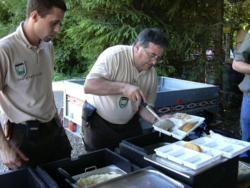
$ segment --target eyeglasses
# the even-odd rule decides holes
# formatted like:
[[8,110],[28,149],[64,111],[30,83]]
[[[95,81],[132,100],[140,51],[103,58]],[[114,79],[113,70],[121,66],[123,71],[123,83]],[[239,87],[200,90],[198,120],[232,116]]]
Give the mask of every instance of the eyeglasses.
[[150,60],[155,60],[156,62],[161,63],[163,62],[162,56],[158,56],[155,54],[151,52],[149,52],[144,48],[143,48],[145,53],[147,54],[148,58],[152,59]]

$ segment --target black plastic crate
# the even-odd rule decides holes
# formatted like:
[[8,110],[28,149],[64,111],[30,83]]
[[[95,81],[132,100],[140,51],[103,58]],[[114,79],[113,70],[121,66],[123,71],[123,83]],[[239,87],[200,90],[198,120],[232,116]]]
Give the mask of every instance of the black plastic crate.
[[150,155],[154,153],[154,149],[161,146],[165,142],[174,143],[172,142],[178,141],[173,138],[166,135],[161,134],[161,136],[158,132],[154,132],[148,134],[128,139],[121,142],[119,146],[120,154],[128,159],[133,163],[138,166],[142,168],[149,166],[151,166],[159,170],[169,176],[177,180],[187,184],[193,187],[198,188],[203,187],[201,188],[219,187],[217,188],[226,187],[236,187],[237,182],[238,170],[238,157],[231,159],[225,161],[197,174],[193,175],[186,176],[181,173],[176,172],[176,171],[169,168],[164,168],[160,165],[157,165],[152,162],[148,161],[144,159],[145,156]]
[[50,177],[50,175],[45,171],[39,167],[36,167],[34,170],[41,180],[43,181],[47,188],[59,188],[59,186],[55,180]]
[[161,134],[158,133],[160,132],[152,132],[141,136],[130,138],[122,141],[119,146],[119,150],[120,154],[128,159],[133,163],[141,167],[145,167],[151,164],[148,163],[148,162],[143,159],[146,154],[150,154],[154,153],[154,149],[158,147],[163,146],[164,143],[169,142],[167,143],[172,143],[177,141],[175,138]]
[[132,166],[131,164],[128,160],[116,153],[115,153],[108,149],[102,149],[79,156],[77,159],[65,159],[57,161],[47,164],[41,166],[37,168],[37,171],[41,177],[45,182],[47,178],[46,176],[48,176],[54,180],[57,183],[58,187],[71,187],[70,185],[58,171],[58,168],[62,168],[65,170],[72,176],[82,173],[84,173],[86,169],[94,166],[97,168],[101,168],[110,165],[115,165],[126,172],[130,172],[132,170]]
[[22,187],[27,188],[45,188],[47,187],[44,183],[35,173],[32,169],[28,168],[23,168],[25,169],[22,169],[10,172],[5,173],[0,175],[0,180],[1,184],[0,187],[3,188],[18,188]]

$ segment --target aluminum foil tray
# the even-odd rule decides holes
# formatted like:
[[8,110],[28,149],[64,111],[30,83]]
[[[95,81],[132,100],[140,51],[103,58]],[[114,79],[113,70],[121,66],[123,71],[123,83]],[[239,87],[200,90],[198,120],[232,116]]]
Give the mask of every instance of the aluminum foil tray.
[[[170,130],[168,130],[164,129],[164,125],[157,126],[157,124],[152,126],[155,128],[153,129],[160,132],[169,136],[171,136],[179,140],[181,140],[187,136],[188,134],[194,130],[200,125],[204,122],[205,118],[198,116],[191,115],[184,113],[176,113],[168,120],[171,120],[174,124],[175,126]],[[193,127],[191,129],[184,131],[183,128],[184,125],[188,124],[188,123],[193,125]]]
[[171,188],[184,188],[183,184],[167,176],[156,170],[148,169],[142,169],[118,178],[100,184],[92,187],[99,188],[124,188],[122,187],[131,188],[141,187],[144,188],[160,188],[164,187]]
[[[126,174],[126,172],[114,165],[110,165],[102,168],[98,168],[98,170],[95,166],[87,168],[84,173],[73,176],[74,179],[78,181],[80,178],[83,181],[92,176],[92,177],[96,176],[94,177],[98,178],[98,176],[101,176],[105,174],[112,175],[114,176],[114,178],[121,176],[125,174]],[[76,184],[71,186],[76,187],[83,187],[81,186],[79,186],[77,182]],[[95,185],[95,183],[88,184],[88,186],[83,186],[85,187],[87,187]]]

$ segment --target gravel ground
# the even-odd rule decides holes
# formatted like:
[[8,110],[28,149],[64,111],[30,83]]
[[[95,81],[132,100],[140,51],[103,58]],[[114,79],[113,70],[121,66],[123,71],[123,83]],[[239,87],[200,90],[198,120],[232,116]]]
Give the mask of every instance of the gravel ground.
[[70,141],[71,145],[73,149],[72,148],[71,158],[76,158],[80,155],[82,155],[86,153],[83,142],[81,138],[76,136],[71,133],[70,134],[67,130],[67,134]]

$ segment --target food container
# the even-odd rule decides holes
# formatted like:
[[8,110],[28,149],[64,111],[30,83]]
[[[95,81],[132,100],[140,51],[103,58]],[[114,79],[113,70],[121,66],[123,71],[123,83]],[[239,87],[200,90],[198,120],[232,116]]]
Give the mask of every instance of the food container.
[[96,185],[102,182],[108,181],[110,180],[126,174],[127,174],[126,172],[122,170],[118,167],[114,165],[110,165],[105,167],[97,169],[96,167],[90,169],[92,169],[92,170],[76,175],[73,176],[73,180],[74,178],[77,182],[75,185],[71,183],[72,186],[77,187],[83,187]]
[[[161,157],[185,166],[195,170],[208,166],[212,166],[217,161],[221,159],[221,155],[220,152],[210,150],[207,148],[203,148],[203,147],[198,151],[196,151],[192,149],[186,148],[185,145],[188,142],[180,141],[178,142],[163,146],[155,149],[156,154]],[[196,145],[190,145],[192,146],[190,147],[194,146]]]
[[175,113],[169,120],[173,122],[175,126],[172,129],[168,130],[164,128],[164,124],[160,124],[160,125],[155,124],[153,125],[154,129],[155,130],[160,132],[169,136],[171,136],[179,140],[181,140],[184,138],[203,123],[205,119],[205,118],[197,116],[191,115],[184,113]]
[[126,157],[133,163],[137,165],[142,168],[144,167],[151,166],[168,176],[169,176],[176,180],[195,188],[208,188],[213,187],[217,188],[226,187],[236,187],[237,182],[238,170],[238,156],[231,159],[223,158],[221,160],[215,161],[210,167],[209,165],[195,170],[184,166],[172,161],[163,158],[156,155],[154,149],[158,148],[158,147],[170,144],[179,141],[172,137],[162,134],[160,136],[158,132],[154,132],[148,134],[132,138],[127,139],[122,141],[119,147],[121,155]]
[[17,187],[34,188],[45,188],[47,187],[43,181],[38,177],[32,169],[28,168],[23,168],[25,169],[22,169],[5,173],[0,175],[1,186],[0,187],[3,188]]
[[178,140],[170,136],[165,135],[163,134],[159,134],[159,132],[153,132],[143,135],[126,139],[122,141],[119,145],[120,154],[130,160],[132,163],[141,167],[145,167],[149,165],[148,161],[144,160],[144,155],[154,153],[154,149],[161,146],[178,141]]
[[248,142],[235,139],[226,137],[214,132],[210,131],[210,135],[208,136],[199,138],[191,141],[191,142],[200,146],[207,150],[214,151],[219,153],[224,157],[228,158],[232,158],[250,149],[250,143]]
[[102,183],[92,187],[99,188],[115,188],[119,187],[134,188],[138,187],[147,188],[166,188],[164,187],[171,188],[184,188],[185,186],[181,183],[167,176],[156,170],[150,169],[141,169],[139,170],[131,173],[114,179],[107,182]]
[[115,153],[108,149],[100,149],[102,150],[98,150],[82,155],[75,159],[65,159],[57,161],[47,164],[39,166],[37,169],[39,169],[39,176],[44,179],[45,182],[47,178],[46,176],[48,176],[54,180],[57,183],[58,187],[73,187],[71,183],[63,176],[62,175],[58,169],[61,168],[68,172],[73,178],[80,176],[86,172],[91,173],[90,169],[94,170],[93,169],[94,166],[98,173],[98,171],[111,169],[109,165],[114,165],[126,173],[131,171],[132,170],[132,166],[130,162],[128,160],[116,153]]

